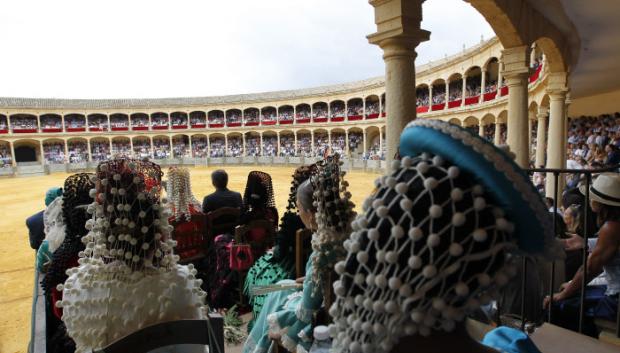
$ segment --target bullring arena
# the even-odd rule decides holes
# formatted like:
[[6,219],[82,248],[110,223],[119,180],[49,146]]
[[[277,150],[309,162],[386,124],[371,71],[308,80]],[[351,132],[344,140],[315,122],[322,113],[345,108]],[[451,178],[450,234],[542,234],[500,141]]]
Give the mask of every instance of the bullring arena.
[[[377,11],[377,32],[368,38],[384,50],[388,75],[354,82],[295,90],[223,96],[152,99],[66,99],[0,98],[0,202],[3,206],[0,222],[4,244],[0,252],[0,352],[25,352],[31,337],[31,311],[35,252],[29,245],[24,220],[43,207],[43,195],[48,188],[62,185],[68,175],[85,171],[93,171],[100,162],[116,157],[148,159],[162,166],[165,172],[170,165],[189,167],[195,195],[200,199],[213,191],[209,175],[214,169],[225,169],[230,175],[230,189],[242,192],[249,172],[257,169],[273,176],[276,204],[281,213],[285,209],[291,176],[296,166],[317,162],[330,152],[341,154],[356,209],[374,187],[373,181],[383,173],[397,154],[398,139],[406,123],[414,119],[442,120],[465,128],[498,146],[508,144],[521,168],[568,168],[592,168],[613,166],[603,154],[602,160],[587,160],[583,146],[588,136],[606,133],[610,140],[600,148],[620,141],[620,84],[588,73],[590,54],[580,57],[579,37],[592,38],[593,34],[580,32],[583,24],[567,14],[560,19],[548,17],[529,0],[519,0],[525,10],[521,12],[501,1],[471,1],[488,20],[498,35],[462,51],[424,65],[408,65],[416,58],[414,49],[427,35],[416,21],[412,28],[401,23],[403,32],[412,31],[403,39],[388,41],[394,34],[381,19],[387,12]],[[536,185],[548,197],[555,198],[552,174]],[[614,52],[605,61],[616,77],[620,55]],[[411,9],[397,8],[401,12],[415,11],[408,19],[418,19],[421,5]],[[370,1],[377,9],[399,1]],[[578,63],[587,69],[571,71]],[[559,188],[571,181],[560,178]],[[608,340],[617,343],[620,332]]]

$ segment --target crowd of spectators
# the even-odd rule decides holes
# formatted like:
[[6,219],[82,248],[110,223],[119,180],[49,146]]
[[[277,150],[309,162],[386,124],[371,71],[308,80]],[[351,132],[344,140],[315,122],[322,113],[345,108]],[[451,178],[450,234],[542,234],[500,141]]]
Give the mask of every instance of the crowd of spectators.
[[279,120],[282,121],[292,121],[294,118],[294,114],[293,110],[282,110],[279,115]]
[[228,137],[228,150],[226,156],[229,157],[239,157],[243,156],[243,144],[241,136],[236,136],[232,137]]
[[[379,114],[379,110],[380,106],[378,100],[377,102],[367,103],[366,108],[366,113],[367,115],[374,114]],[[426,97],[426,98],[428,102],[428,94]]]
[[445,87],[439,86],[435,86],[437,87],[433,87],[433,92],[432,103],[433,105],[440,104],[444,104],[445,102],[446,96],[445,91]]
[[328,135],[326,134],[321,134],[317,133],[314,137],[315,137],[315,147],[316,155],[319,156],[323,156],[328,149],[329,148],[329,144]]
[[333,104],[330,110],[330,118],[339,117],[345,116],[344,115],[345,109],[344,104]]
[[468,84],[466,88],[466,97],[472,97],[479,96],[481,91],[481,85],[478,83],[474,83],[472,84]]
[[183,114],[182,114],[174,116],[171,120],[171,124],[174,128],[174,126],[179,126],[183,127],[187,126],[187,116]]
[[91,143],[91,156],[93,161],[97,162],[104,161],[110,159],[111,155],[110,150],[110,146],[108,141],[104,141],[92,140]]
[[193,157],[196,158],[207,158],[208,156],[208,142],[207,138],[203,137],[193,137],[192,140]]
[[261,155],[260,136],[249,136],[247,137],[246,138],[246,155],[252,157],[256,157]]
[[226,122],[227,120],[227,124],[234,123],[241,123],[241,113],[239,112],[229,112],[227,115]]
[[295,156],[295,145],[294,136],[292,135],[288,135],[284,136],[280,136],[280,149],[279,153],[281,157],[290,157]]
[[169,120],[167,116],[165,115],[155,115],[151,117],[151,126],[154,127],[161,127],[168,126],[169,122]]
[[123,157],[131,157],[133,153],[132,154],[131,145],[129,139],[118,139],[112,142],[112,152],[113,156],[118,157],[122,156]]
[[612,115],[605,115],[597,117],[582,117],[570,120],[567,144],[567,167],[571,169],[596,168],[607,166],[614,166],[620,164],[620,112]]
[[311,135],[307,134],[299,134],[298,137],[298,146],[297,148],[298,152],[298,156],[307,157],[311,157],[312,155],[312,148]]
[[87,143],[83,141],[70,141],[67,145],[68,155],[68,159],[70,163],[84,163],[88,161],[88,150]]
[[347,107],[347,116],[359,116],[363,115],[364,111],[364,107],[363,104],[359,103],[357,104],[352,104]]
[[363,159],[372,160],[383,160],[384,158],[384,153],[378,141],[374,141],[366,153],[366,154]]
[[277,154],[277,137],[275,136],[263,136],[263,152],[264,156],[276,156]]
[[66,162],[64,146],[63,142],[49,142],[43,144],[44,160],[45,158],[46,163],[53,164],[62,164]]
[[261,117],[261,121],[266,122],[273,122],[277,120],[277,118],[275,110],[271,111],[270,109],[270,111],[266,111],[262,114],[259,116]]
[[11,147],[7,144],[0,144],[0,167],[8,167],[12,166],[12,156],[10,148]]
[[455,88],[450,87],[449,94],[449,101],[457,101],[462,99],[462,88],[459,86],[453,87]]
[[129,126],[128,123],[128,119],[125,117],[110,117],[110,124],[112,128],[125,128]]
[[156,159],[166,159],[171,158],[170,143],[168,139],[164,139],[160,138],[161,139],[153,139],[153,158]]
[[305,109],[301,109],[297,110],[296,114],[296,118],[299,119],[311,118],[311,113],[309,108]]
[[134,158],[144,159],[146,158],[150,158],[151,154],[150,149],[151,151],[150,141],[146,139],[134,139],[133,144],[133,148]]
[[76,116],[65,116],[65,127],[75,129],[80,128],[84,128],[85,126],[85,119],[84,117]]
[[131,123],[132,127],[148,127],[149,125],[149,120],[147,116],[139,115],[137,116],[132,116],[131,119]]
[[190,124],[193,125],[206,125],[206,118],[203,116],[197,116],[195,115],[190,118]]
[[107,130],[108,128],[108,121],[106,117],[97,115],[98,116],[92,116],[88,118],[88,124],[89,128],[98,128],[103,130]]
[[27,130],[37,129],[37,121],[36,117],[32,116],[12,116],[11,119],[11,124],[12,129],[24,129],[22,130],[29,129]]
[[319,118],[326,117],[327,115],[327,107],[320,106],[316,106],[313,108],[312,117],[315,118]]
[[331,146],[332,152],[337,153],[343,156],[347,155],[346,154],[346,145],[345,134],[339,133],[338,134],[334,133],[331,136],[332,141]]
[[43,116],[40,118],[41,128],[46,129],[62,129],[62,121],[60,117],[58,116]]
[[349,142],[349,149],[351,154],[358,152],[363,151],[363,134],[360,132],[351,132],[348,134]]
[[485,93],[489,93],[497,91],[497,81],[489,81],[485,83]]
[[210,157],[214,158],[215,157],[224,157],[225,155],[225,141],[223,137],[219,138],[215,137],[217,138],[211,138],[210,141]]
[[189,141],[183,138],[176,138],[174,139],[173,140],[173,154],[174,158],[182,158],[188,156],[190,152],[189,149]]
[[223,113],[219,114],[211,114],[208,119],[210,125],[211,124],[224,124],[225,121]]
[[259,121],[259,114],[258,110],[253,110],[255,109],[249,110],[251,109],[244,111],[244,119],[247,124],[247,122],[254,123],[258,123]]

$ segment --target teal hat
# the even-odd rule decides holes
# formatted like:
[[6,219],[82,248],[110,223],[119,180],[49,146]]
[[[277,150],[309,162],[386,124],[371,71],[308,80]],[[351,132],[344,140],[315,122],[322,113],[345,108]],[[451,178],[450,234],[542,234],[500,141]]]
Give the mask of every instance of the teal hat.
[[511,353],[542,353],[535,345],[528,335],[521,331],[513,328],[505,327],[499,327],[486,334],[482,342],[482,344],[495,349],[500,352]]
[[540,195],[535,188],[527,174],[517,165],[506,151],[498,148],[488,141],[464,128],[443,121],[418,119],[408,124],[401,136],[400,145],[400,155],[412,157],[425,153],[438,156],[466,171],[476,179],[495,200],[495,204],[504,210],[508,218],[515,226],[514,236],[520,251],[532,255],[543,255],[548,258],[562,257],[562,249],[556,241],[553,232],[552,219]]
[[61,197],[63,193],[63,189],[60,187],[53,187],[49,189],[48,189],[45,195],[45,203],[46,207],[58,197]]

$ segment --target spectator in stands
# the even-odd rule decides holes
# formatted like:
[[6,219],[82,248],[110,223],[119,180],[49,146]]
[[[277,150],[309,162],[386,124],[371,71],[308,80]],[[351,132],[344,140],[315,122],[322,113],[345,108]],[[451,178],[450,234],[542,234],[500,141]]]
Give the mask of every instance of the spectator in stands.
[[[29,239],[30,245],[32,249],[37,250],[45,237],[44,226],[44,209],[27,218],[26,221],[26,225],[29,231]],[[45,207],[49,206],[56,198],[61,197],[63,192],[62,188],[58,187],[54,187],[47,190],[45,197]]]
[[223,207],[241,208],[243,204],[240,193],[227,189],[228,181],[228,174],[222,169],[214,171],[211,175],[212,183],[216,190],[216,191],[205,197],[202,204],[202,209],[205,214]]
[[[249,303],[252,308],[252,318],[248,325],[248,332],[251,331],[254,323],[261,311],[266,297],[266,295],[253,295],[250,290],[255,286],[273,285],[282,280],[289,279],[295,279],[295,266],[296,232],[305,227],[301,219],[297,213],[296,198],[297,190],[300,184],[307,180],[314,171],[315,167],[314,165],[298,167],[294,172],[288,201],[287,210],[282,217],[279,229],[277,233],[273,250],[268,252],[257,260],[247,273],[244,288],[244,294],[250,298]],[[303,244],[304,248],[310,248],[310,242]],[[301,259],[304,264],[308,259]]]
[[[206,294],[200,288],[201,281],[195,278],[195,271],[192,267],[177,265],[178,256],[173,253],[174,242],[171,238],[168,220],[169,212],[160,212],[161,170],[156,164],[129,159],[117,159],[99,165],[97,169],[97,186],[95,194],[95,203],[88,206],[94,217],[85,224],[90,231],[84,238],[86,249],[80,253],[79,266],[69,271],[69,277],[63,285],[63,299],[57,305],[63,309],[63,320],[71,337],[76,341],[76,353],[89,352],[103,348],[116,340],[149,325],[174,320],[205,318],[204,298]],[[205,348],[196,346],[166,347],[174,352],[203,352]],[[115,196],[121,191],[122,197]],[[119,322],[113,326],[109,322]]]
[[605,161],[606,166],[614,166],[620,164],[620,152],[617,146],[613,144],[607,144],[605,147],[605,152],[606,150],[607,154]]
[[[618,303],[618,296],[620,289],[620,176],[612,173],[605,173],[598,176],[590,187],[590,205],[592,209],[598,216],[597,222],[600,227],[597,238],[588,238],[588,245],[591,250],[587,260],[587,271],[579,270],[571,280],[561,286],[561,291],[553,296],[552,316],[555,323],[563,327],[576,331],[579,320],[579,295],[583,279],[588,283],[604,271],[607,282],[607,286],[588,286],[585,294],[587,298],[583,326],[583,332],[593,337],[598,337],[597,329],[593,321],[596,317],[611,321],[615,321],[617,317]],[[574,236],[566,242],[566,250],[575,250],[583,247],[583,239],[578,236]],[[548,306],[550,298],[546,298],[544,305]],[[585,185],[580,188],[581,192],[585,194]],[[584,278],[584,272],[588,275]]]
[[296,284],[292,281],[283,281],[279,283],[289,288],[269,294],[244,346],[244,353],[268,351],[272,339],[277,339],[289,352],[309,351],[312,341],[310,333],[314,315],[320,308],[323,302],[323,289],[335,263],[341,259],[339,255],[344,252],[343,243],[350,233],[350,223],[354,215],[350,201],[350,194],[346,192],[346,183],[341,178],[338,157],[328,157],[326,161],[318,163],[316,175],[302,183],[297,192],[297,204],[300,216],[305,226],[316,231],[313,235],[313,251],[307,263],[305,277],[297,282],[303,282],[303,289],[300,294],[291,296],[296,290],[289,289]]

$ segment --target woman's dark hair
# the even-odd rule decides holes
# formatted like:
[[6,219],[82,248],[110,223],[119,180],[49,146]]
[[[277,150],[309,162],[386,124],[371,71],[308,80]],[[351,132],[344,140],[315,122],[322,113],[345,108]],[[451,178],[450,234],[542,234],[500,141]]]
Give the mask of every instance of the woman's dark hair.
[[307,211],[316,212],[316,207],[314,206],[313,195],[314,190],[312,184],[310,180],[306,180],[298,187],[297,194],[297,200],[302,207]]

